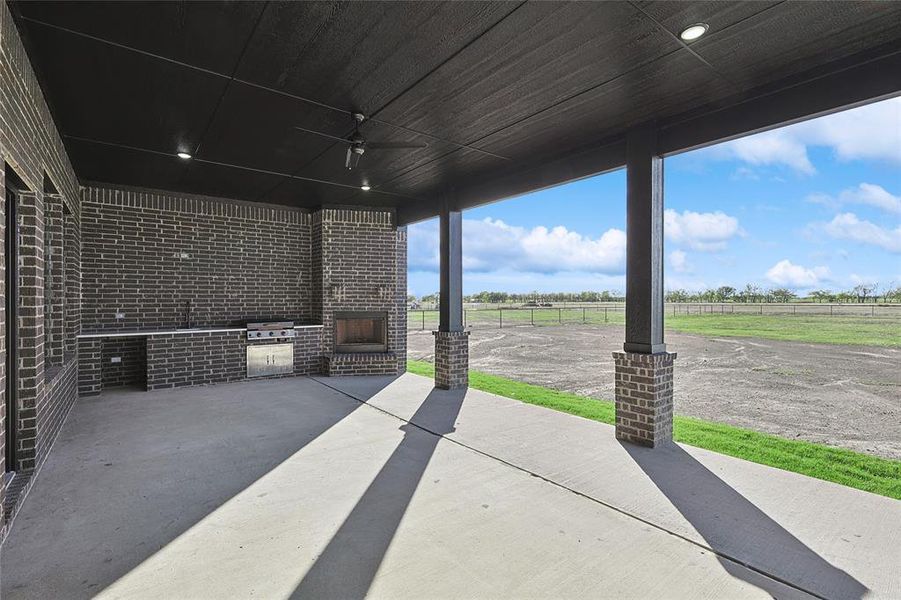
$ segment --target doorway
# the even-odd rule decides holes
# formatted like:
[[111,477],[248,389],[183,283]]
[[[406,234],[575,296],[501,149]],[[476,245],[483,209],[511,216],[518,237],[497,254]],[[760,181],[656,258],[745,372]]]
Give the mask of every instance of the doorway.
[[7,473],[16,470],[16,430],[18,399],[18,291],[18,271],[19,231],[17,215],[18,211],[18,196],[14,190],[7,185],[5,194],[6,208],[5,212],[6,222],[6,232],[4,249],[5,269],[6,359],[5,446],[5,469]]

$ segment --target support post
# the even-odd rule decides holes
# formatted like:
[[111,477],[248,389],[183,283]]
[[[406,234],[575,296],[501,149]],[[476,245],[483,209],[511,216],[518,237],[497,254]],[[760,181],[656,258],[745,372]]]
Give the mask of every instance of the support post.
[[451,210],[446,203],[440,212],[440,285],[439,308],[439,329],[435,333],[435,386],[444,389],[464,388],[468,386],[468,332],[464,330],[463,323],[462,294],[462,213],[458,210]]
[[615,352],[615,377],[616,437],[621,440],[652,447],[669,443],[672,439],[673,396],[672,371],[675,354],[667,353],[664,342],[663,261],[663,162],[657,151],[656,131],[653,125],[645,125],[632,130],[627,137],[627,246],[625,328],[626,335],[623,352]]

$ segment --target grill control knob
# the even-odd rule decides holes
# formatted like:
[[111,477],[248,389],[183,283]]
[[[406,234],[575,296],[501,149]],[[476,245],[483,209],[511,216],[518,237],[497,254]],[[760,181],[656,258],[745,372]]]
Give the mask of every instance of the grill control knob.
[[270,331],[269,334],[269,336],[274,336],[274,332],[272,331]]

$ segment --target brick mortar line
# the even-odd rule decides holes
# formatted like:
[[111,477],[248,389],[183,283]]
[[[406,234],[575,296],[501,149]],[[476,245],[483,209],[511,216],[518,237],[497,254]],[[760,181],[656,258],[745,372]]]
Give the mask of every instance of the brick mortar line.
[[628,517],[710,552],[716,556],[748,569],[767,578],[822,600],[830,600],[825,597],[746,562],[708,546],[679,533],[599,499],[569,487],[542,475],[454,439],[445,436],[395,414],[385,409],[373,405],[349,392],[337,388],[328,384],[316,377],[309,377],[318,383],[345,396],[423,431],[505,465],[513,469],[529,475]]

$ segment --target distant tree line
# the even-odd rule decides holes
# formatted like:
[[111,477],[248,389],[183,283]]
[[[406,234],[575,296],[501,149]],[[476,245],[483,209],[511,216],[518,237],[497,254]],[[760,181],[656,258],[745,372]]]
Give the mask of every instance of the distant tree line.
[[[491,291],[484,291],[464,296],[463,301],[469,303],[476,303],[495,304],[537,302],[541,303],[554,302],[607,302],[624,301],[624,296],[621,292],[599,291],[587,291],[571,293],[555,292],[545,293],[541,292],[519,293],[514,293]],[[438,302],[439,294],[437,293],[425,295],[418,299],[421,303],[430,304]],[[416,301],[416,296],[411,296],[407,301]]]
[[[784,303],[802,299],[822,303],[851,303],[882,302],[901,302],[901,286],[888,286],[881,291],[877,284],[862,284],[845,291],[813,290],[803,297],[784,287],[764,288],[749,283],[741,290],[728,286],[692,292],[681,289],[666,291],[665,296],[666,302],[679,303],[702,302],[709,303]],[[585,291],[573,293],[547,292],[514,293],[494,291],[484,291],[464,296],[463,301],[469,303],[498,304],[536,302],[540,303],[581,302],[621,302],[626,299],[621,291]],[[438,292],[417,298],[413,295],[408,296],[408,303],[437,304],[439,296]]]
[[695,292],[676,290],[668,291],[665,295],[666,302],[718,302],[755,303],[783,303],[802,299],[822,303],[855,303],[878,302],[881,298],[882,302],[901,302],[901,286],[888,287],[881,292],[876,284],[858,285],[849,290],[835,292],[827,290],[813,290],[802,298],[790,289],[782,287],[766,289],[748,283],[741,291],[729,286]]

